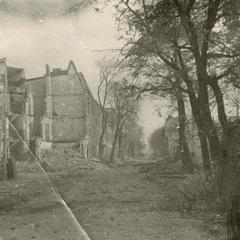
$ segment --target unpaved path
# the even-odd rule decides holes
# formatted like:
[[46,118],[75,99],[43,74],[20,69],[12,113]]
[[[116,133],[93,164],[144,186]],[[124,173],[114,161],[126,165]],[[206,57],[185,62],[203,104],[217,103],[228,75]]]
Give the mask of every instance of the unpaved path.
[[61,194],[73,211],[83,227],[88,233],[92,240],[151,240],[155,239],[170,240],[208,240],[213,238],[201,228],[201,221],[182,217],[177,212],[166,209],[165,205],[168,200],[167,195],[164,188],[151,182],[144,178],[144,174],[138,172],[139,167],[120,166],[116,168],[83,172],[74,176],[64,175],[56,177],[56,182]]
[[4,187],[9,190],[9,194],[0,194],[0,240],[79,240],[87,240],[81,228],[74,222],[72,217],[69,213],[57,199],[52,189],[48,179],[37,169],[37,172],[32,172],[34,168],[32,168],[31,173],[25,172],[20,172],[17,181],[0,182],[0,189]]

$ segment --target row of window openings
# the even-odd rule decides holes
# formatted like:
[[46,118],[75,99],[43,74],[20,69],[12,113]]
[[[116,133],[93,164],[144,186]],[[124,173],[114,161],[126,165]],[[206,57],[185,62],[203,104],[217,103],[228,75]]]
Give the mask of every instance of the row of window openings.
[[[92,147],[88,146],[86,146],[87,150],[86,148],[87,157],[95,156],[96,154],[96,148],[93,144]],[[50,127],[48,123],[45,124],[46,136],[46,141],[49,141],[50,139]],[[85,148],[83,144],[80,144],[80,155],[83,157],[85,157]]]

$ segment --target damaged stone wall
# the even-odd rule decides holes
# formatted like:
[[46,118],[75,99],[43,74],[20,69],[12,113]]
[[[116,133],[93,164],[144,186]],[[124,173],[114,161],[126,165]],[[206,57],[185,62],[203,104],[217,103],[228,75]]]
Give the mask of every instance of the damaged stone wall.
[[51,77],[51,91],[52,97],[47,101],[52,101],[52,138],[54,142],[75,142],[79,141],[85,137],[86,133],[86,120],[87,116],[86,107],[86,94],[83,88],[80,83],[77,75],[73,73],[68,73],[63,75],[59,75]]
[[[54,69],[51,71],[49,66],[46,67],[46,74],[42,77],[28,80],[33,98],[34,114],[33,137],[42,137],[42,140],[46,142],[61,143],[71,143],[78,142],[80,155],[86,158],[97,157],[98,155],[98,147],[102,124],[102,114],[100,106],[94,98],[82,73],[78,72],[73,62],[71,60],[66,70]],[[105,142],[111,142],[111,135],[109,130],[105,137]],[[109,147],[111,144],[106,143]]]
[[24,142],[29,146],[29,140],[30,138],[28,128],[29,130],[28,112],[27,114],[26,104],[28,97],[28,92],[25,85],[25,74],[24,69],[7,66],[7,61],[5,58],[1,60],[0,66],[1,70],[1,78],[5,79],[4,89],[2,89],[1,100],[2,103],[4,97],[5,114],[2,116],[3,110],[1,106],[1,117],[5,116],[6,121],[1,121],[1,126],[2,124],[6,125],[5,135],[7,140],[4,144],[3,137],[1,137],[2,144],[1,149],[3,152],[3,145],[5,146],[4,151],[8,155],[7,158],[17,160],[25,160],[27,152]]
[[39,78],[35,78],[26,80],[26,87],[31,90],[33,101],[33,124],[31,128],[31,137],[42,137],[41,120],[44,114],[46,93],[46,82],[43,76]]
[[29,146],[29,135],[28,128],[29,128],[27,120],[26,102],[28,95],[26,90],[25,81],[25,73],[23,69],[12,67],[7,67],[8,87],[10,99],[10,110],[8,118],[11,123],[9,128],[10,146],[10,150],[11,156],[18,160],[25,160],[27,157],[27,150],[23,142],[23,139]]

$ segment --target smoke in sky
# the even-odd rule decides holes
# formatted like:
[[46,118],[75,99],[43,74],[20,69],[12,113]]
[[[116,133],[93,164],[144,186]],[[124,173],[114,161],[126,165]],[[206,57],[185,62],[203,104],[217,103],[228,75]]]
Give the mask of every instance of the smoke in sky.
[[[96,95],[96,90],[98,82],[98,71],[94,62],[99,59],[106,51],[92,51],[99,50],[120,48],[122,44],[116,39],[117,33],[113,16],[113,9],[110,7],[101,12],[96,11],[94,5],[87,4],[85,0],[82,5],[82,0],[0,0],[0,57],[7,57],[8,64],[13,66],[25,68],[26,77],[35,77],[43,75],[45,70],[45,64],[50,64],[51,67],[59,67],[66,68],[70,60],[74,61],[79,71],[83,72],[94,95]],[[141,116],[143,122],[147,127],[147,136],[155,128],[159,125],[159,118],[152,114],[154,108],[151,104],[143,106]]]
[[40,18],[51,17],[57,17],[70,14],[74,12],[78,12],[82,10],[89,5],[87,0],[2,0],[0,3],[0,7],[1,11],[9,14],[21,16],[25,18],[31,18],[36,20]]
[[60,0],[10,0],[10,1],[0,1],[0,8],[2,12],[0,16],[0,56],[7,56],[9,64],[17,65],[25,68],[27,76],[35,76],[41,74],[46,63],[66,67],[70,59],[74,60],[79,69],[89,78],[90,85],[97,80],[94,71],[95,68],[94,63],[100,52],[90,51],[93,49],[100,49],[113,48],[119,44],[114,37],[116,33],[112,16],[107,10],[102,13],[96,13],[93,6],[82,5],[79,11],[69,13],[69,9],[76,5],[79,1]]

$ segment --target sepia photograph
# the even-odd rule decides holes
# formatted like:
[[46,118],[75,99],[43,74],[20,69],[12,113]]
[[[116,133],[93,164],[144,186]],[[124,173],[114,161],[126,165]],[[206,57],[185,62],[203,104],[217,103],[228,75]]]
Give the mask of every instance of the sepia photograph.
[[0,240],[240,240],[240,0],[233,0],[0,0]]

